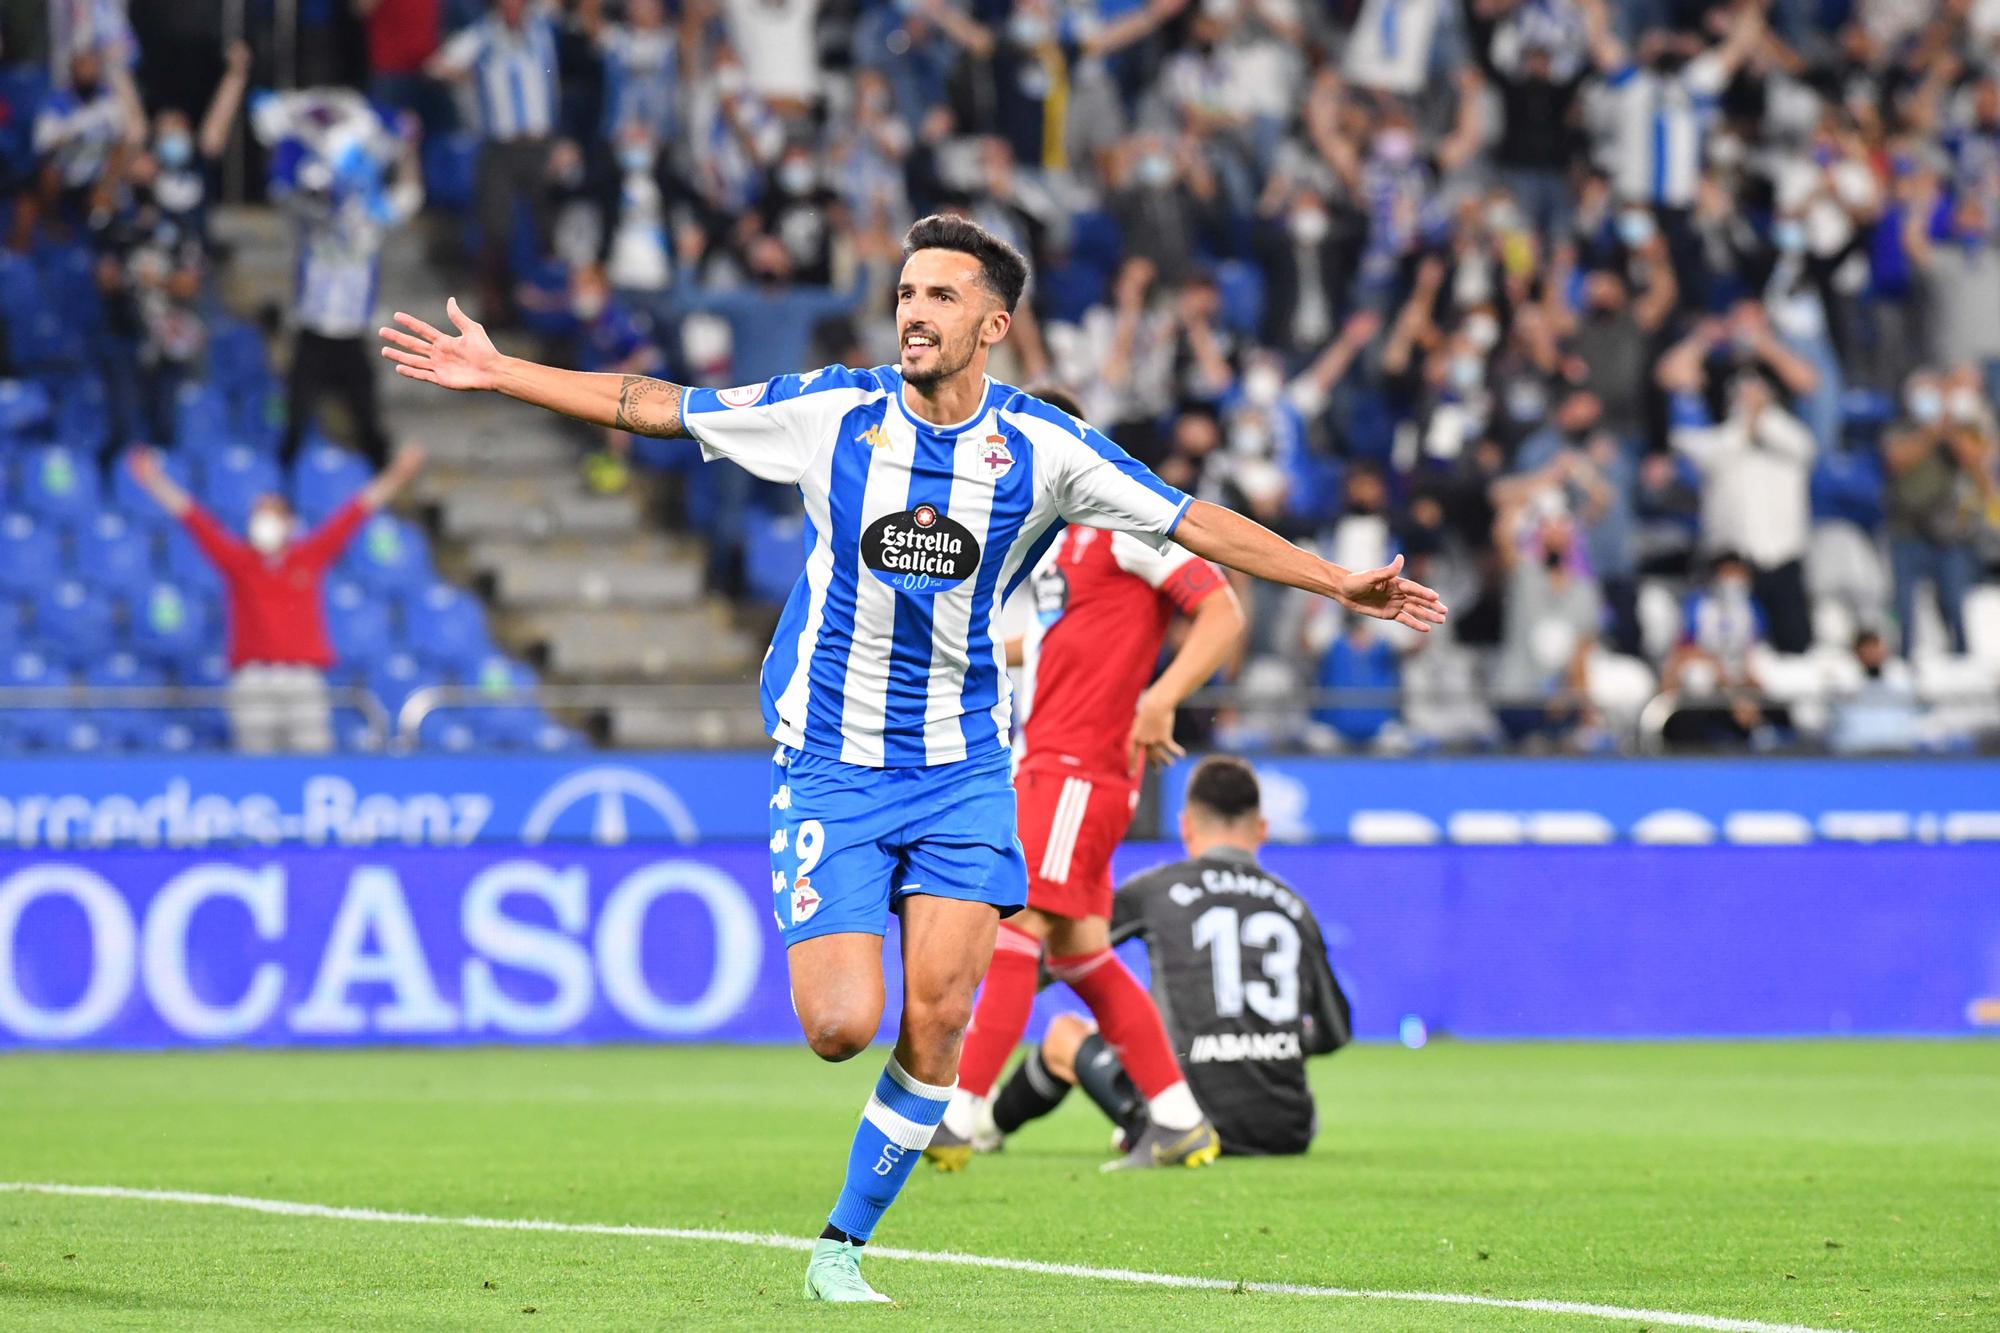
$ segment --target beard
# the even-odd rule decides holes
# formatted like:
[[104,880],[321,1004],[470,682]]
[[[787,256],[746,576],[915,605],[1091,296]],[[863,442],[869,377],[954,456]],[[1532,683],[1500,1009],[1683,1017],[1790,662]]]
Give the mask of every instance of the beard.
[[977,348],[977,336],[969,336],[955,348],[941,340],[935,350],[934,364],[925,369],[902,372],[906,383],[920,390],[928,390],[966,369],[969,365]]

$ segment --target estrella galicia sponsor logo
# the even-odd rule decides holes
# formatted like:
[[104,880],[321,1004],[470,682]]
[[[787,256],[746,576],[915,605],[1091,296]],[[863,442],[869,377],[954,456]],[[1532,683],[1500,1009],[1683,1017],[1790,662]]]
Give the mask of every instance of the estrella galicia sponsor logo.
[[910,510],[889,514],[869,525],[860,542],[864,561],[879,579],[900,591],[917,594],[933,594],[953,589],[973,575],[980,562],[980,545],[969,530],[929,504],[921,504]]

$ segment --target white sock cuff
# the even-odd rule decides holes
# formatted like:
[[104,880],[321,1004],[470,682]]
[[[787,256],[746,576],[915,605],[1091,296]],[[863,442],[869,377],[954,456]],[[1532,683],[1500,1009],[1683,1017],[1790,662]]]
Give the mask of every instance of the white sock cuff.
[[907,1092],[933,1101],[948,1101],[957,1087],[956,1079],[949,1085],[932,1085],[916,1079],[905,1070],[892,1054],[885,1071],[890,1079]]

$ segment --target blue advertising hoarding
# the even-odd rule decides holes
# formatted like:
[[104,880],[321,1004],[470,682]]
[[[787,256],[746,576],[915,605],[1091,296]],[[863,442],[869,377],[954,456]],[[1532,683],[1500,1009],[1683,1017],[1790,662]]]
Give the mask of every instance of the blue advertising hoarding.
[[[0,855],[0,1047],[163,1047],[224,1042],[259,1044],[798,1040],[782,954],[772,922],[767,850],[758,843],[687,848],[493,845],[472,848],[260,849],[200,852],[93,851]],[[1463,1037],[1631,1037],[1969,1032],[2000,1021],[2000,848],[1854,846],[1272,848],[1268,865],[1299,888],[1319,916],[1364,1038],[1393,1038],[1406,1016]],[[1176,854],[1164,845],[1129,845],[1118,854],[1121,876]],[[891,996],[898,988],[893,935],[886,949]],[[1039,1016],[1070,1002],[1051,991]]]
[[[268,758],[134,756],[103,760],[22,759],[0,766],[0,849],[276,846],[468,846],[492,843],[692,844],[768,836],[769,752],[479,758],[455,756]],[[1277,759],[1257,760],[1275,839],[1384,845],[1603,844],[2000,843],[2000,764],[1982,760],[1833,761],[1829,760],[1445,759]],[[1172,835],[1188,764],[1162,776],[1163,833]]]

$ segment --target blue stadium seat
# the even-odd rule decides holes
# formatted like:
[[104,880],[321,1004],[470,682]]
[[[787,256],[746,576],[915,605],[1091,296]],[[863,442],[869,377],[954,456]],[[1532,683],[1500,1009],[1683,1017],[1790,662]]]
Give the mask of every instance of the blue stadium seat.
[[59,310],[43,305],[37,307],[18,322],[9,323],[6,329],[8,350],[13,365],[18,369],[43,372],[65,370],[83,364],[86,350],[83,329],[66,321]]
[[[166,710],[150,708],[100,707],[90,711],[89,718],[108,747],[135,751],[163,747],[156,745],[172,718]],[[157,667],[127,651],[117,651],[105,655],[88,665],[81,673],[82,682],[92,687],[121,689],[159,687],[166,684],[165,676]]]
[[282,494],[284,489],[279,468],[273,460],[247,445],[230,444],[205,459],[202,465],[200,495],[203,504],[227,525],[240,530],[245,526],[255,501],[265,494]]
[[25,436],[38,430],[48,421],[51,409],[49,393],[42,385],[32,380],[0,379],[0,436]]
[[392,653],[367,671],[367,685],[374,692],[393,722],[409,695],[420,688],[449,683],[444,674],[429,667],[413,655],[406,653]]
[[72,569],[78,577],[112,596],[127,600],[145,590],[155,576],[156,528],[132,522],[116,509],[103,509],[71,529]]
[[51,445],[33,450],[21,460],[17,481],[22,507],[46,519],[64,522],[78,521],[95,512],[99,504],[100,481],[95,458],[63,445]]
[[442,135],[427,137],[422,147],[422,162],[427,202],[432,206],[453,213],[462,213],[470,209],[473,199],[475,167],[479,148],[478,136],[467,132],[460,131]]
[[[535,749],[537,736],[550,722],[539,707],[529,701],[512,706],[500,705],[448,710],[431,716],[455,718],[469,728],[478,748],[518,750]],[[466,685],[497,700],[513,695],[531,694],[539,684],[533,670],[500,654],[490,654],[462,676]]]
[[377,593],[395,595],[410,589],[426,587],[431,580],[428,546],[422,534],[411,525],[389,514],[376,514],[368,520],[348,547],[342,562],[343,572]]
[[94,255],[83,245],[65,244],[44,247],[35,254],[35,262],[49,307],[60,312],[69,326],[86,332],[96,331],[102,321],[102,304],[96,277]]
[[164,545],[166,556],[166,570],[172,580],[205,597],[213,598],[222,596],[224,585],[220,573],[185,528],[177,525],[166,530]]
[[44,303],[40,275],[30,260],[9,250],[0,253],[0,319],[10,326],[27,322]]
[[175,673],[186,684],[186,668],[214,648],[207,604],[194,590],[176,582],[155,581],[128,604],[127,640],[134,652]]
[[45,653],[83,667],[109,652],[114,639],[115,617],[113,602],[106,595],[77,578],[63,578],[46,586],[35,602],[35,622],[37,638]]
[[450,583],[436,580],[403,600],[404,646],[421,660],[446,673],[461,674],[474,669],[493,652],[481,602]]
[[331,581],[325,591],[325,606],[328,630],[339,662],[366,667],[375,664],[391,651],[392,637],[388,607],[360,583],[347,579]]
[[12,653],[19,650],[27,633],[27,618],[20,602],[16,597],[0,597],[0,654]]
[[231,413],[226,395],[215,385],[198,381],[187,381],[177,388],[174,409],[174,443],[184,452],[203,454],[213,450],[231,437]]
[[1217,265],[1214,272],[1224,325],[1244,338],[1253,338],[1258,334],[1264,314],[1265,286],[1262,272],[1254,265],[1238,260],[1229,260]]
[[100,377],[87,371],[70,374],[51,395],[55,405],[54,428],[56,442],[93,456],[100,455],[113,434],[109,391]]
[[290,493],[293,507],[308,525],[317,525],[336,510],[372,479],[373,473],[366,461],[352,452],[328,443],[311,443],[302,450],[292,469]]
[[[59,749],[63,746],[73,714],[66,708],[22,708],[0,711],[0,732],[4,732],[11,747],[35,750]],[[16,688],[56,688],[69,684],[67,676],[43,655],[33,651],[19,651],[0,659],[0,685]]]
[[61,553],[54,528],[25,513],[11,512],[0,517],[0,593],[34,595],[60,575]]
[[215,689],[227,686],[232,675],[226,655],[218,649],[210,649],[175,663],[171,675],[176,684],[189,688]]
[[759,514],[751,519],[751,531],[745,543],[744,574],[748,593],[758,600],[774,604],[784,604],[805,563],[806,554],[803,548],[804,523],[802,514],[772,515]]

